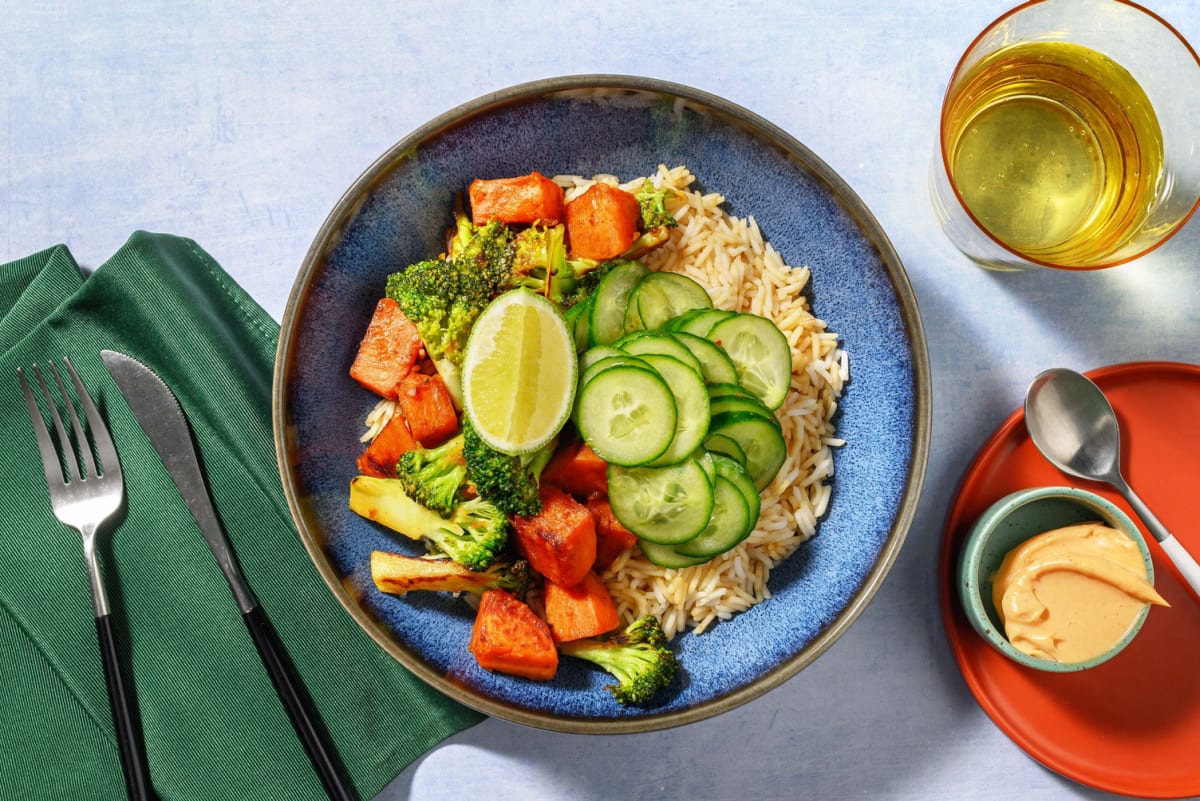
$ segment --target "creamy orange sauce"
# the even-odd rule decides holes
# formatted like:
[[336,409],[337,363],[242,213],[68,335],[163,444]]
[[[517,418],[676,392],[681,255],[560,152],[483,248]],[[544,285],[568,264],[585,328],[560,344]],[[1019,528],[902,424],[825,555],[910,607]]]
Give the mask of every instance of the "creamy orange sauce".
[[1151,584],[1138,544],[1120,531],[1096,522],[1058,528],[1035,536],[1008,552],[993,580],[993,603],[1003,622],[1008,640],[1025,654],[1066,663],[1082,662],[1100,655],[1118,643],[1147,604],[1168,605]]

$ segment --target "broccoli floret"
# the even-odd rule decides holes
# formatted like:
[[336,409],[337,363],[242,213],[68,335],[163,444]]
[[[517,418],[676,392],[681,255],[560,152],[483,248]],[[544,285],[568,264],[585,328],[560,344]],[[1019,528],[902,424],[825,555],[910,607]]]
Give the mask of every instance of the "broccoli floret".
[[574,289],[577,278],[574,266],[567,258],[565,239],[565,227],[561,225],[546,227],[535,225],[518,232],[515,237],[510,283],[514,287],[525,287],[552,300],[559,302]]
[[486,570],[495,560],[507,543],[510,528],[506,515],[492,503],[480,497],[476,497],[459,504],[446,522],[450,524],[436,528],[424,534],[439,550],[469,569],[479,571]]
[[451,246],[451,257],[460,263],[462,269],[482,276],[489,288],[491,295],[495,296],[512,287],[511,279],[514,256],[514,235],[513,230],[495,218],[482,226],[473,226],[461,211],[456,217],[456,234]]
[[416,326],[426,352],[444,381],[456,405],[461,407],[462,399],[460,370],[469,333],[476,319],[494,295],[487,276],[474,267],[474,263],[461,257],[454,259],[433,259],[420,262],[389,276],[386,286],[386,295],[396,301],[407,316]]
[[644,704],[673,680],[679,669],[678,661],[673,651],[667,646],[664,634],[656,618],[651,614],[634,621],[617,634],[602,638],[588,638],[560,643],[559,649],[564,654],[589,661],[610,673],[619,682],[606,687],[620,704]]
[[641,221],[642,233],[620,257],[630,260],[639,258],[668,240],[671,228],[677,227],[678,223],[674,216],[666,209],[665,203],[667,198],[675,196],[670,189],[656,189],[651,181],[647,179],[636,195],[641,211]]
[[539,482],[542,471],[552,456],[557,443],[553,442],[530,454],[515,456],[496,450],[483,441],[468,420],[463,418],[463,453],[466,464],[467,477],[480,497],[488,500],[506,514],[532,516],[541,511],[541,501],[539,493]]
[[402,454],[398,462],[396,471],[406,493],[414,500],[446,517],[450,516],[456,506],[463,500],[466,481],[466,467],[463,455],[463,436],[459,434],[441,445],[430,449],[415,448]]
[[516,230],[494,219],[482,226],[473,226],[463,212],[456,214],[456,225],[449,239],[450,258],[461,264],[463,268],[483,276],[493,296],[514,288],[527,288],[566,307],[574,303],[579,282],[600,265],[594,260],[568,258],[563,225],[546,226],[534,225]]
[[665,202],[668,197],[673,197],[674,193],[668,189],[656,189],[651,181],[647,179],[636,195],[641,211],[642,228],[646,231],[662,226],[669,228],[676,227],[678,223],[674,216],[666,209]]
[[436,549],[470,570],[485,571],[495,560],[507,543],[510,529],[505,514],[487,500],[477,497],[458,504],[447,519],[406,495],[401,480],[359,475],[351,481],[349,504],[351,510],[362,516],[375,521],[413,540],[424,539]]
[[474,593],[479,594],[490,589],[503,589],[521,598],[525,594],[532,574],[528,563],[523,560],[496,562],[484,571],[469,570],[451,559],[435,557],[417,557],[375,550],[371,555],[371,572],[374,583],[381,591],[396,594],[425,590]]
[[460,367],[471,326],[492,297],[491,288],[485,276],[460,259],[432,259],[417,263],[388,277],[385,294],[398,303],[405,314],[416,326],[427,353],[435,362],[443,359]]
[[547,228],[533,226],[515,234],[511,286],[522,286],[543,295],[566,309],[593,293],[609,263],[583,258],[569,258],[565,244],[565,226],[560,225]]

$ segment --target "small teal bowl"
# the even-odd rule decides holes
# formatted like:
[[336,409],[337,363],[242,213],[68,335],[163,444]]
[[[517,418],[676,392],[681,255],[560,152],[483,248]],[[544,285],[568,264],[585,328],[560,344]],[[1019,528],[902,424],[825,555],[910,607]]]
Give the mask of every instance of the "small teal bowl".
[[1061,527],[1098,520],[1126,534],[1137,544],[1142,555],[1150,582],[1155,581],[1152,559],[1144,539],[1134,522],[1120,509],[1099,495],[1081,489],[1066,487],[1042,487],[1018,491],[997,501],[977,520],[966,538],[958,563],[958,590],[961,603],[972,626],[990,645],[1015,662],[1041,671],[1067,673],[1089,669],[1112,659],[1134,639],[1148,614],[1148,606],[1142,610],[1122,639],[1107,651],[1087,661],[1067,663],[1027,655],[1012,645],[1005,636],[1001,619],[992,602],[992,577],[1009,551],[1035,535]]

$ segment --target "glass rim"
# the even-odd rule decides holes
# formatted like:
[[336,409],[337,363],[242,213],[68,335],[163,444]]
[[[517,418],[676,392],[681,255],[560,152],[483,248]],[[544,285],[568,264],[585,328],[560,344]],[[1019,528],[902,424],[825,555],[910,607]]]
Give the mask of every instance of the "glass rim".
[[[1151,244],[1129,255],[1088,266],[1068,266],[1037,258],[1022,252],[1003,242],[983,225],[966,203],[955,180],[944,145],[946,132],[948,102],[957,79],[963,71],[968,57],[985,36],[1006,20],[1030,8],[1059,0],[1026,0],[1001,14],[982,28],[963,51],[950,75],[942,100],[939,115],[938,150],[947,183],[959,206],[978,230],[1004,251],[1027,263],[1062,271],[1081,272],[1105,269],[1128,263],[1149,254],[1172,239],[1200,209],[1200,192],[1193,202],[1190,209],[1164,234]],[[1162,16],[1132,0],[1102,0],[1114,4],[1126,6],[1156,22],[1179,41],[1191,56],[1196,65],[1200,70],[1200,56],[1181,32]]]

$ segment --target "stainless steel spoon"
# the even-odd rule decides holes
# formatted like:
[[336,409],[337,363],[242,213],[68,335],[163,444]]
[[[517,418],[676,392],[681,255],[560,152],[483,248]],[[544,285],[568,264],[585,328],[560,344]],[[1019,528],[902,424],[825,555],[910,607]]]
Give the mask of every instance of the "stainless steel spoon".
[[1128,485],[1120,470],[1120,434],[1117,420],[1111,405],[1099,387],[1086,377],[1069,369],[1055,368],[1039,373],[1027,390],[1024,407],[1025,421],[1033,442],[1046,459],[1062,471],[1070,475],[1111,485],[1125,498],[1200,600],[1200,566]]

